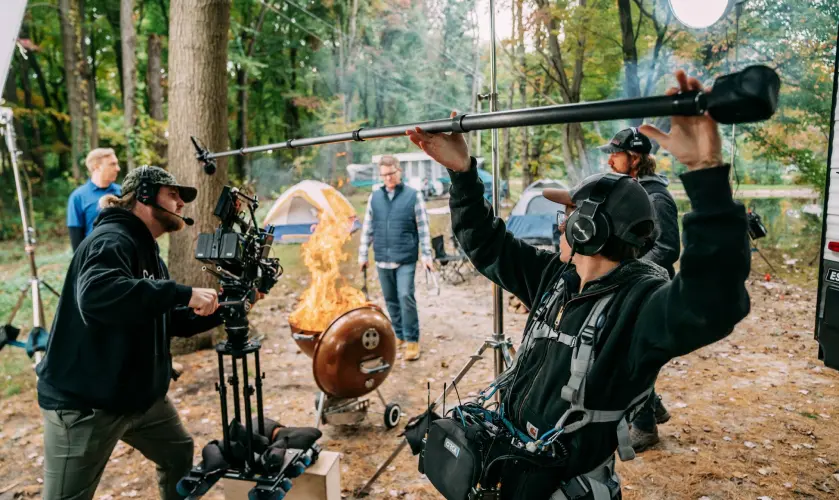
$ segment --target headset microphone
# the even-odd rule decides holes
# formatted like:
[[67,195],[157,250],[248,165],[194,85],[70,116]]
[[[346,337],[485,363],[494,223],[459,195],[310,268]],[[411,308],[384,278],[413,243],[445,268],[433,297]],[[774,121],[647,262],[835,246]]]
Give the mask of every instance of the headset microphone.
[[[175,216],[183,220],[186,225],[191,226],[195,223],[192,218],[182,216],[166,209],[158,204],[154,201],[156,197],[159,186],[157,186],[153,183],[144,179],[140,181],[136,194],[137,200],[141,203],[148,205]],[[140,175],[144,175],[148,170],[148,166],[143,166]]]
[[191,218],[182,216],[174,212],[170,211],[155,203],[151,203],[150,205],[158,209],[175,216],[183,220],[186,225],[191,226],[194,224],[194,220]]

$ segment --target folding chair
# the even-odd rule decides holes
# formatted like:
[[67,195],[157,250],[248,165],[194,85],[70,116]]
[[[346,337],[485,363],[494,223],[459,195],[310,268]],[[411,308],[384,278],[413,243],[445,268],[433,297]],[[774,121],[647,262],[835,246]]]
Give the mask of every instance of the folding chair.
[[464,266],[469,264],[468,258],[459,246],[454,238],[452,238],[456,253],[452,255],[446,252],[444,236],[439,234],[431,239],[432,247],[434,254],[434,259],[440,275],[443,280],[452,284],[458,284],[464,282],[466,279],[462,271]]

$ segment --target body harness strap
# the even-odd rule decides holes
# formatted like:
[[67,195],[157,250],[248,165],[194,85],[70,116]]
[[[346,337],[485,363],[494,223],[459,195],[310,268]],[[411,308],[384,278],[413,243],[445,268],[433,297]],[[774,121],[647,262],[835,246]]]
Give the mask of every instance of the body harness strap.
[[[531,348],[535,339],[548,338],[561,342],[574,348],[570,371],[571,375],[566,385],[561,388],[561,398],[571,405],[562,415],[555,426],[536,440],[526,440],[528,451],[544,450],[562,434],[568,434],[576,431],[591,423],[617,422],[618,454],[622,461],[633,460],[635,456],[629,435],[629,428],[626,417],[632,418],[652,391],[652,386],[636,396],[624,410],[593,410],[585,408],[585,382],[594,361],[594,349],[606,319],[606,313],[615,294],[610,294],[599,298],[588,315],[580,332],[575,336],[553,331],[545,320],[544,316],[561,296],[560,292],[564,285],[561,278],[553,289],[555,293],[537,309],[535,317],[536,324],[517,354],[516,361]],[[514,377],[515,363],[503,373],[486,389],[482,392],[480,398],[486,401],[499,389],[509,384]],[[515,434],[527,436],[523,432]]]

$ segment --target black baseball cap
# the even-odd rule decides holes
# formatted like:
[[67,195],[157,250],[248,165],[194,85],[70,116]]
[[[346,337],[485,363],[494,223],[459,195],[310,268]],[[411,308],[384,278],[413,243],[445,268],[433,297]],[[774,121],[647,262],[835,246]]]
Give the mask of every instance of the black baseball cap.
[[[637,180],[629,176],[624,175],[614,186],[599,209],[608,215],[612,225],[612,234],[623,241],[636,246],[642,246],[646,239],[652,236],[655,232],[655,218],[652,203],[646,191]],[[542,195],[549,200],[570,207],[575,207],[589,197],[594,187],[602,177],[615,173],[599,173],[586,178],[571,190],[548,188],[544,189]],[[638,234],[632,231],[637,225],[646,221],[653,222],[652,228],[649,234]]]
[[639,132],[637,128],[632,127],[620,131],[614,136],[608,144],[598,147],[599,150],[607,154],[630,151],[642,154],[649,154],[652,148],[651,140],[643,134]]

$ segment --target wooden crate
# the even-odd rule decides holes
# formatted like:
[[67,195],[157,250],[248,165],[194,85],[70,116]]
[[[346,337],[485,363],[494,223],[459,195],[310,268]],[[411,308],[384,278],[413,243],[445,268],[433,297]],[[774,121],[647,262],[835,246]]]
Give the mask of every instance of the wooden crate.
[[[283,500],[341,500],[340,467],[339,452],[322,451],[317,462],[310,467],[299,477],[292,480],[293,486]],[[253,486],[252,482],[227,479],[223,479],[222,482],[226,500],[247,500],[249,491]]]

